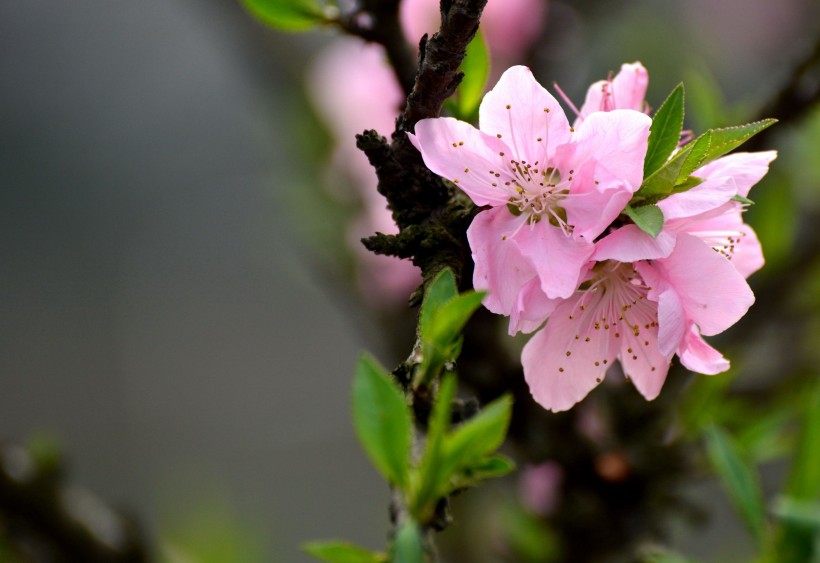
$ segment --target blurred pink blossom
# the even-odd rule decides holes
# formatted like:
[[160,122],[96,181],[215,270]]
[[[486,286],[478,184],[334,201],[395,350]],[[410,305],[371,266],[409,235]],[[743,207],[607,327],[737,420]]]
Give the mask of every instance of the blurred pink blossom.
[[[480,29],[482,30],[494,63],[500,68],[505,68],[511,64],[518,63],[539,36],[545,20],[547,9],[547,0],[488,0],[482,16]],[[424,33],[431,35],[439,29],[440,23],[439,0],[403,0],[401,4],[401,20],[406,37],[411,44],[416,45]]]
[[336,139],[331,175],[346,174],[356,187],[363,208],[361,214],[350,226],[347,237],[359,264],[357,279],[362,294],[372,306],[386,308],[404,305],[410,294],[421,280],[419,271],[412,263],[392,257],[376,255],[366,250],[359,240],[378,232],[393,234],[398,232],[383,197],[376,190],[377,178],[365,155],[355,147],[355,136],[367,129],[376,129],[379,133],[389,136],[392,131],[404,97],[391,69],[385,62],[383,49],[377,45],[363,43],[355,39],[341,39],[321,53],[308,73],[308,90],[316,108]]
[[535,515],[545,516],[551,513],[557,505],[561,484],[563,480],[563,470],[559,463],[552,461],[548,461],[540,464],[525,467],[521,472],[518,483],[518,493],[521,504]]

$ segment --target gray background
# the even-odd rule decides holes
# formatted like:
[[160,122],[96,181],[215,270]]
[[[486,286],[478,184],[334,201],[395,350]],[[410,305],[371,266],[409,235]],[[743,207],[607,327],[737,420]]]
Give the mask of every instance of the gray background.
[[[41,431],[55,437],[70,456],[73,481],[91,488],[104,499],[130,507],[155,532],[169,529],[212,502],[229,506],[241,528],[266,542],[269,560],[308,561],[297,550],[299,541],[339,536],[377,549],[385,544],[387,491],[354,442],[348,411],[351,372],[360,349],[381,350],[374,323],[345,299],[300,235],[305,230],[288,205],[287,188],[302,182],[293,113],[305,107],[300,81],[309,53],[330,34],[294,38],[262,29],[229,0],[73,0],[7,0],[0,4],[0,439],[24,440]],[[818,27],[810,1],[699,1],[673,12],[673,2],[604,2],[586,19],[560,3],[551,10],[559,36],[535,56],[577,101],[583,86],[626,61],[642,58],[652,74],[651,99],[659,100],[680,78],[670,42],[702,59],[732,99],[765,98],[805,46],[806,31]],[[719,544],[726,539],[714,530],[700,540]]]

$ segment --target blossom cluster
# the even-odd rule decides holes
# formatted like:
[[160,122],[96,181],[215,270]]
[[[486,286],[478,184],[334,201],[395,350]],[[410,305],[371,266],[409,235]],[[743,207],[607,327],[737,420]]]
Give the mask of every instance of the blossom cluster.
[[686,368],[704,375],[726,371],[730,363],[702,338],[724,332],[744,315],[755,299],[745,279],[764,264],[758,237],[741,217],[750,188],[764,176],[776,152],[735,153],[712,160],[692,172],[693,183],[654,202],[663,214],[663,228],[652,237],[624,214],[644,180],[644,166],[652,120],[646,113],[647,72],[640,63],[625,64],[615,77],[593,84],[572,125],[556,99],[535,80],[528,67],[511,67],[481,102],[478,127],[450,118],[420,120],[410,138],[431,170],[454,183],[482,208],[467,232],[474,262],[474,288],[488,292],[484,304],[489,310],[509,317],[509,334],[536,332],[521,352],[524,375],[535,400],[550,411],[568,410],[597,386],[617,359],[623,373],[648,401],[658,396],[675,354]]

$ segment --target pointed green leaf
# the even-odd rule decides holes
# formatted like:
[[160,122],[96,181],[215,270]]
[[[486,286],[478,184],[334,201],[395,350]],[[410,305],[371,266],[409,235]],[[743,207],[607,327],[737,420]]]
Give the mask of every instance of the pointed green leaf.
[[452,342],[460,333],[473,313],[480,307],[486,292],[469,291],[457,296],[441,306],[434,316],[429,326],[429,330],[424,338],[440,345]]
[[751,200],[745,197],[738,195],[736,195],[731,198],[731,200],[735,201],[749,205],[754,205],[754,201]]
[[399,387],[372,357],[364,354],[360,359],[354,380],[353,399],[353,412],[355,429],[358,437],[373,464],[388,481],[404,489],[407,483],[412,424],[410,411],[404,395]]
[[275,28],[287,31],[305,31],[329,19],[323,7],[314,0],[242,0],[245,7],[251,14],[264,23]]
[[697,186],[703,183],[704,179],[694,176],[689,176],[689,177],[675,185],[671,193],[679,193],[684,192]]
[[460,69],[464,74],[462,81],[458,88],[457,95],[457,106],[458,118],[469,122],[474,121],[477,116],[478,108],[482,98],[490,70],[490,60],[489,53],[481,32],[479,31],[468,45],[466,51],[466,55]]
[[423,537],[418,525],[414,522],[409,520],[403,523],[399,528],[396,534],[392,550],[391,563],[424,563],[425,559]]
[[675,185],[686,181],[691,174],[700,167],[707,163],[707,157],[711,149],[713,142],[713,132],[711,129],[686,145],[689,150],[681,166],[675,181]]
[[418,479],[411,493],[409,503],[412,514],[420,521],[425,521],[429,510],[438,499],[439,493],[450,476],[443,472],[443,445],[445,436],[449,430],[452,414],[452,404],[455,397],[457,383],[454,374],[446,374],[442,379],[433,406],[433,410],[428,422],[428,432],[424,451],[418,472]]
[[451,374],[446,374],[442,379],[434,403],[432,413],[428,421],[428,425],[427,440],[428,446],[433,442],[442,440],[449,430],[452,413],[452,404],[455,398],[457,383],[455,375]]
[[644,179],[643,183],[630,202],[634,206],[647,203],[654,203],[676,191],[676,186],[686,185],[692,173],[703,166],[732,150],[756,134],[772,125],[777,120],[770,119],[735,127],[710,130],[689,143]]
[[495,451],[504,441],[512,412],[512,398],[508,395],[504,395],[484,408],[478,415],[460,425],[449,435],[445,439],[444,445],[445,467],[450,476],[480,461],[486,456]]
[[434,313],[446,303],[458,295],[458,291],[454,274],[451,269],[445,268],[436,276],[427,288],[421,309],[420,318],[420,326],[423,335],[429,333]]
[[461,350],[461,341],[460,334],[473,312],[480,306],[485,293],[470,291],[452,298],[422,319],[422,365],[418,371],[414,382],[415,386],[429,382],[437,376],[443,365],[456,359]]
[[754,469],[743,457],[733,439],[724,431],[716,426],[711,426],[704,433],[708,455],[713,468],[722,481],[736,509],[757,542],[761,546],[764,540],[766,524],[763,497],[759,478]]
[[304,545],[303,548],[306,553],[319,560],[328,563],[386,563],[387,559],[386,555],[381,553],[375,553],[365,549],[346,542],[338,541],[329,541],[327,542],[311,542]]
[[[703,145],[708,143],[708,137],[701,136],[681,149],[656,171],[644,179],[642,184],[630,203],[648,202],[653,203],[670,194],[679,180],[687,178],[696,167],[692,168],[692,163],[702,159],[708,147]],[[684,171],[691,168],[690,172]]]
[[684,111],[684,101],[685,97],[683,83],[679,85],[673,90],[654,115],[648,140],[648,146],[644,164],[644,177],[649,176],[664,164],[677,146],[680,140],[680,134],[683,127]]
[[655,205],[647,205],[634,208],[628,205],[625,209],[623,213],[629,217],[639,228],[654,238],[659,234],[663,227],[664,219],[663,213],[659,207]]
[[508,457],[500,454],[496,454],[484,458],[464,468],[461,474],[457,476],[452,482],[454,488],[464,488],[475,485],[481,481],[493,478],[502,477],[510,473],[515,470],[515,463]]
[[712,141],[708,152],[705,158],[704,164],[712,161],[735,149],[755,135],[777,122],[777,119],[767,119],[739,126],[709,130],[712,135]]

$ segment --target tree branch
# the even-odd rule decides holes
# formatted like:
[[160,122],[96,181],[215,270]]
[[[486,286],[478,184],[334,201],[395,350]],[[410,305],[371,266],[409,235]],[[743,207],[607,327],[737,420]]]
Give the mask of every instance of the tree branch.
[[350,13],[342,15],[338,20],[340,25],[347,33],[358,36],[366,41],[377,43],[384,47],[394,73],[405,94],[408,95],[413,89],[416,64],[409,45],[405,40],[399,19],[399,8],[400,0],[362,0],[360,6]]
[[63,468],[58,459],[51,459],[46,463],[36,459],[24,448],[15,444],[0,444],[0,535],[10,540],[12,549],[24,555],[25,560],[48,561],[59,563],[85,562],[90,563],[145,563],[150,560],[141,535],[134,522],[104,505],[87,492],[65,486],[62,482]]

